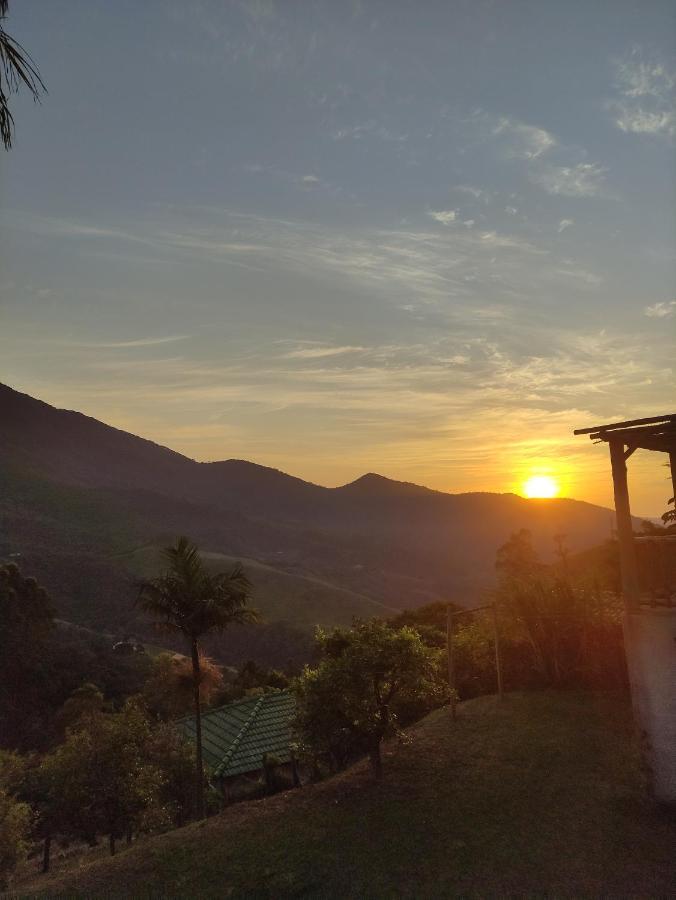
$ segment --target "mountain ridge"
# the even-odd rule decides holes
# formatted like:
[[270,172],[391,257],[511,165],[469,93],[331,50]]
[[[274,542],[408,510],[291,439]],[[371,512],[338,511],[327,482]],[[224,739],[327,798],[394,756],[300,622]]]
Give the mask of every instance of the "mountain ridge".
[[[142,545],[164,546],[178,534],[187,534],[206,552],[256,560],[280,573],[273,586],[277,621],[294,627],[301,614],[288,573],[311,579],[303,587],[315,591],[308,608],[320,609],[323,601],[335,608],[335,594],[322,594],[322,583],[349,592],[355,612],[362,597],[395,610],[445,599],[471,606],[492,582],[496,549],[515,531],[527,527],[542,558],[552,558],[554,534],[567,533],[571,552],[592,547],[608,537],[611,511],[573,498],[533,501],[508,493],[475,492],[452,494],[369,472],[345,485],[329,488],[244,459],[200,462],[71,410],[62,410],[2,385],[0,398],[0,557],[19,553],[27,569],[45,582],[63,616],[83,625],[114,629],[131,627],[130,573],[125,566],[125,552]],[[363,602],[363,615],[373,614],[370,602]]]

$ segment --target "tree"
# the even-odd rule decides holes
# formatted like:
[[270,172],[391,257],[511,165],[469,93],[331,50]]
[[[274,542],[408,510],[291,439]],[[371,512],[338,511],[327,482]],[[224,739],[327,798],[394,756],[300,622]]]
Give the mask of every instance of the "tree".
[[160,789],[160,803],[175,826],[181,827],[195,814],[195,792],[194,788],[195,754],[194,745],[185,738],[172,723],[160,723],[153,728],[146,749],[147,758],[162,772],[162,783]]
[[201,677],[199,648],[201,639],[212,633],[222,633],[231,625],[249,623],[257,619],[256,611],[247,606],[251,593],[251,586],[239,562],[228,572],[212,574],[206,569],[196,546],[185,537],[179,537],[174,545],[165,548],[162,555],[168,567],[160,576],[142,582],[139,587],[138,602],[142,609],[156,618],[160,627],[168,631],[182,634],[189,644],[192,664],[192,680],[196,735],[196,791],[198,817],[205,818],[204,792],[204,770],[202,748],[200,683]]
[[[165,652],[156,657],[153,661],[150,675],[143,688],[143,696],[150,710],[164,720],[186,716],[193,704],[192,686],[193,682],[192,661],[184,655]],[[199,684],[200,700],[203,705],[209,705],[215,695],[222,691],[224,685],[222,670],[213,660],[199,652]]]
[[11,874],[20,860],[26,855],[26,844],[30,823],[30,810],[27,804],[21,802],[0,787],[0,889],[5,889]]
[[611,590],[603,589],[596,577],[573,579],[570,573],[571,562],[559,539],[559,564],[552,566],[541,564],[532,546],[530,533],[523,530],[514,535],[497,551],[496,568],[498,575],[498,589],[496,595],[504,624],[520,631],[530,645],[534,667],[544,684],[559,686],[582,683],[599,685],[608,681],[614,686],[624,681],[621,646],[620,606],[618,597]]
[[50,635],[54,627],[53,610],[48,593],[31,577],[24,577],[16,564],[10,563],[0,567],[0,732],[3,744],[16,746],[20,741],[23,720],[34,705],[39,705],[41,699],[43,658]]
[[117,839],[142,827],[150,827],[161,819],[160,791],[164,780],[162,772],[149,756],[148,750],[152,735],[151,726],[142,708],[133,700],[129,700],[119,714],[94,713],[84,718],[67,734],[66,741],[42,761],[41,775],[47,787],[47,818],[60,833],[93,841],[98,833],[108,835],[111,855],[115,853]]
[[381,744],[384,738],[398,732],[399,711],[410,702],[441,703],[446,694],[440,670],[441,653],[423,642],[419,634],[408,626],[396,630],[380,620],[355,622],[352,629],[335,629],[328,633],[318,629],[317,638],[321,659],[317,668],[307,667],[295,684],[298,701],[296,725],[306,745],[318,752],[327,752],[342,760],[354,752],[368,752],[374,777],[378,780],[382,775]]
[[95,715],[103,710],[104,704],[104,698],[98,687],[90,681],[73,690],[57,714],[55,724],[59,733],[63,736],[67,729],[75,727],[83,719]]
[[35,102],[39,101],[40,93],[47,90],[31,57],[20,44],[5,31],[2,25],[7,13],[9,0],[0,0],[0,139],[7,150],[11,148],[14,129],[14,120],[9,107],[9,95],[17,92],[21,86],[27,88]]

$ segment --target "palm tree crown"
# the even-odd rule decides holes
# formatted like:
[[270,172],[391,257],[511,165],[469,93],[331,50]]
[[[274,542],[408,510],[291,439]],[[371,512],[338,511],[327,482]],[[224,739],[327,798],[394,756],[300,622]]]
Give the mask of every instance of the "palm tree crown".
[[257,612],[246,605],[251,596],[251,585],[240,563],[236,563],[230,572],[212,574],[207,571],[196,546],[190,543],[186,537],[180,537],[175,544],[164,549],[163,558],[168,564],[167,570],[157,577],[143,581],[140,585],[138,602],[142,609],[157,619],[160,626],[165,630],[182,633],[189,641],[198,640],[207,633],[222,632],[231,624],[246,624],[257,620]]

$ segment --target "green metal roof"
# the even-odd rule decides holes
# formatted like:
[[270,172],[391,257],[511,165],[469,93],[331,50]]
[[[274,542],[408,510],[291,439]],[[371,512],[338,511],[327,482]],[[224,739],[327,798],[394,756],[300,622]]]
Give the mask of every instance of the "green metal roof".
[[[290,745],[292,741],[291,721],[295,712],[295,698],[289,691],[282,691],[243,699],[203,713],[202,718],[202,739],[204,760],[215,777],[229,777],[262,769],[262,758],[267,752],[284,762],[290,761]],[[193,716],[182,720],[180,725],[188,738],[195,740],[195,721]]]

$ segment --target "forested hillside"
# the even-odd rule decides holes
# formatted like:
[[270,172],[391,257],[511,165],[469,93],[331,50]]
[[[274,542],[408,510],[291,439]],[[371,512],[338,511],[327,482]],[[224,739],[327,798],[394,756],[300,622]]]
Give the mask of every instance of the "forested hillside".
[[552,554],[554,534],[564,533],[570,550],[582,550],[607,538],[611,523],[610,511],[575,500],[530,501],[512,494],[448,494],[370,474],[340,488],[325,488],[243,460],[201,463],[75,412],[61,410],[0,385],[0,557],[21,558],[23,569],[33,572],[48,589],[62,618],[114,633],[144,630],[132,602],[142,556],[184,532],[208,552],[247,559],[267,625],[229,637],[229,662],[257,654],[273,665],[305,654],[313,624],[342,624],[354,615],[369,616],[382,609],[404,609],[446,598],[468,606],[492,580],[495,550],[514,531],[527,527],[544,559]]

